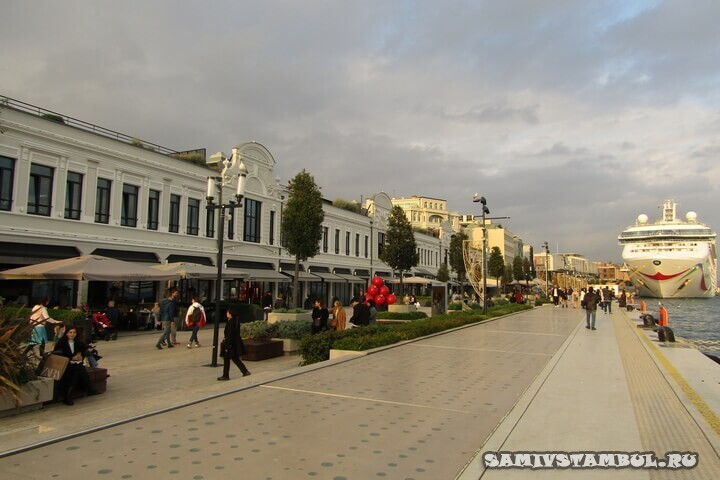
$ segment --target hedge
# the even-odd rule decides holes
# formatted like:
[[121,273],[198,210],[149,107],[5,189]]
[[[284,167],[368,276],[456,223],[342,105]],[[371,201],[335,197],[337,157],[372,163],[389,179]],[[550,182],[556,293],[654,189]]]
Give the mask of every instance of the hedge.
[[469,324],[523,310],[533,308],[527,305],[521,305],[509,304],[489,308],[487,317],[476,311],[470,310],[450,315],[443,315],[430,318],[417,320],[398,325],[376,325],[341,331],[328,331],[304,337],[300,342],[298,353],[303,359],[300,365],[307,365],[327,360],[331,349],[362,351],[429,335]]
[[382,312],[378,312],[376,319],[401,320],[415,320],[427,318],[427,314],[423,312],[419,311],[409,312],[394,312],[384,311]]

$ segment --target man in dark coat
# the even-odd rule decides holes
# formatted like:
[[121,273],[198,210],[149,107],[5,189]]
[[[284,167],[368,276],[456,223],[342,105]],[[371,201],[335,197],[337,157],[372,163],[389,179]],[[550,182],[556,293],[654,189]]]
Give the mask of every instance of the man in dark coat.
[[245,347],[241,337],[241,331],[238,308],[234,306],[227,311],[227,322],[224,331],[224,338],[220,347],[220,355],[224,358],[223,369],[223,375],[217,378],[218,381],[225,381],[229,379],[230,360],[237,365],[244,377],[251,374],[242,361],[240,357],[246,353]]
[[351,304],[353,308],[353,314],[349,321],[356,326],[365,326],[369,325],[370,321],[370,311],[368,305],[362,302],[356,297],[351,300]]

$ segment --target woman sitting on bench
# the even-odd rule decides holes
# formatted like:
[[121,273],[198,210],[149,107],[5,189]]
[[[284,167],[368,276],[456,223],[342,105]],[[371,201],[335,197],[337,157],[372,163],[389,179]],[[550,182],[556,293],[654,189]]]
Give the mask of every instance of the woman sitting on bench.
[[87,372],[83,364],[88,348],[81,340],[77,339],[78,329],[74,326],[68,326],[64,336],[57,341],[54,348],[53,353],[67,357],[70,361],[60,381],[60,388],[63,398],[63,402],[67,405],[74,405],[71,394],[75,388],[79,387],[87,392],[87,395],[94,395],[99,393],[93,389]]

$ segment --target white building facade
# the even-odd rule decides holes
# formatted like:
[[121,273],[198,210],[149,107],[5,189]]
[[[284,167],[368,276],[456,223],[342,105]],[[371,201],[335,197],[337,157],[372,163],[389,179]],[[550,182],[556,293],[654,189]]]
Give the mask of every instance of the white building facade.
[[[206,210],[207,178],[218,174],[206,164],[179,159],[177,152],[0,96],[0,270],[80,255],[97,254],[135,262],[160,263],[183,261],[216,266],[219,212]],[[286,193],[275,173],[275,160],[266,147],[253,141],[236,145],[248,171],[245,196],[242,206],[229,214],[224,241],[223,262],[226,267],[247,273],[247,278],[224,282],[222,296],[257,302],[264,291],[287,294],[294,269],[292,258],[281,245],[281,220]],[[337,208],[326,202],[320,253],[303,264],[302,293],[328,302],[336,297],[345,303],[365,286],[372,275],[391,276],[393,271],[379,259],[392,202],[383,192],[373,195],[368,208],[360,214]],[[0,281],[0,293],[7,298],[48,295],[60,304],[104,304],[108,297],[121,297],[129,302],[144,303],[155,301],[162,293],[163,285],[88,285],[102,282],[20,282]],[[421,261],[419,268],[436,275],[450,239],[416,235]],[[205,295],[212,296],[212,280],[194,282],[192,287]]]

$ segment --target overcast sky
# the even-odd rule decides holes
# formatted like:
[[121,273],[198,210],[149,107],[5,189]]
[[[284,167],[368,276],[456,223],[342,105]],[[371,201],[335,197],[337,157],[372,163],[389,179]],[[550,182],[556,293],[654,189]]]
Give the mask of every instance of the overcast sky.
[[554,251],[577,252],[596,260],[621,261],[617,235],[641,213],[656,219],[663,198],[675,198],[681,215],[692,209],[712,228],[720,229],[720,37],[718,1],[453,0],[417,1],[97,1],[0,0],[0,94],[178,150],[206,148],[209,154],[251,139],[262,144],[276,157],[277,173],[284,183],[304,168],[314,175],[326,198],[361,199],[383,190],[392,197],[423,195],[447,199],[450,210],[479,214],[471,196],[477,191],[487,198],[491,215],[512,217],[501,223],[538,250],[546,240]]

